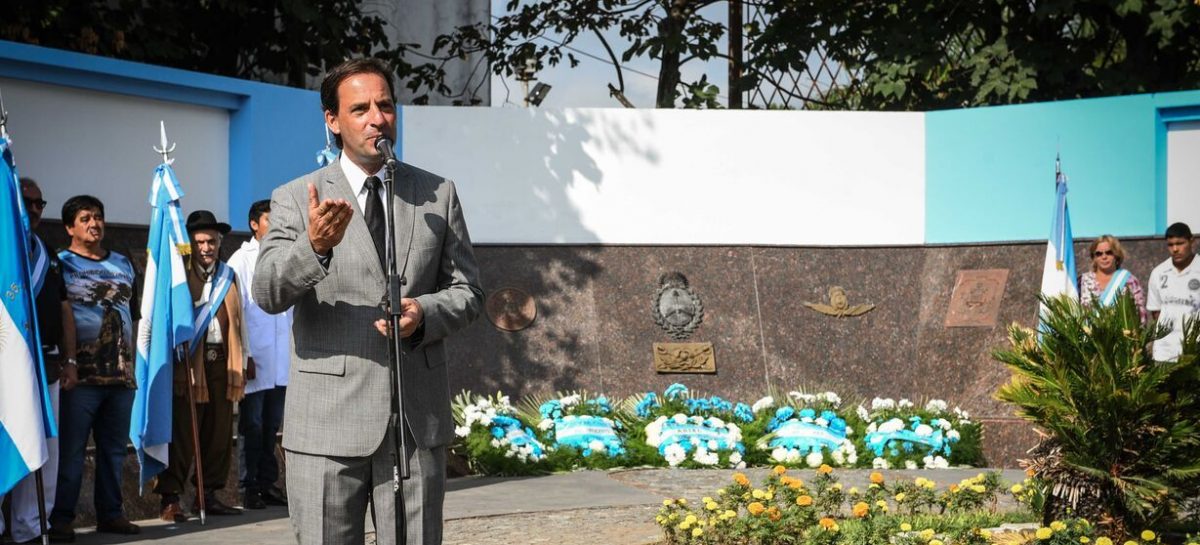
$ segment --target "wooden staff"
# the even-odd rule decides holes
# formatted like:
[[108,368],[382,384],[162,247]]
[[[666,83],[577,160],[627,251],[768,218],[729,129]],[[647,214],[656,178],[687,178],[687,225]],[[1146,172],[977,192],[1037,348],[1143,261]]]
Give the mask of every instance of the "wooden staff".
[[[185,366],[188,377],[187,397],[189,406],[193,443],[193,451],[195,462],[197,497],[201,523],[202,525],[206,524],[206,501],[203,480],[203,472],[199,441],[198,424],[194,391],[196,380],[193,370],[191,357],[187,357],[188,351],[184,350]],[[201,346],[198,350],[203,350],[203,340]]]

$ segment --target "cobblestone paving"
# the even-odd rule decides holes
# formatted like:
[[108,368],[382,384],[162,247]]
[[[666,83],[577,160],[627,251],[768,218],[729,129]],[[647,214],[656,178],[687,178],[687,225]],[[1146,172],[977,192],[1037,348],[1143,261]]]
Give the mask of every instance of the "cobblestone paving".
[[449,545],[565,544],[576,545],[641,545],[655,543],[661,540],[662,534],[653,519],[658,509],[657,505],[615,507],[510,515],[452,520],[445,523],[444,544]]

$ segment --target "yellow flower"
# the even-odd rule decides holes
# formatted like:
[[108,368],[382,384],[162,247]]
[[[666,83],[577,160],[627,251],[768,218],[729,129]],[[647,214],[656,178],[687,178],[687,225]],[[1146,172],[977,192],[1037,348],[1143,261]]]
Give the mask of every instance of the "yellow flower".
[[1042,540],[1049,539],[1053,534],[1053,530],[1049,528],[1045,527],[1040,527],[1035,533],[1036,539]]
[[685,498],[679,498],[677,501],[678,504],[682,506],[686,506],[687,504],[687,499]]
[[859,491],[857,487],[851,487],[848,491],[850,495],[858,495]]
[[857,502],[852,508],[852,514],[857,517],[862,518],[866,516],[869,512],[869,505],[864,502]]
[[1014,484],[1010,489],[1010,491],[1014,494],[1018,494],[1022,492],[1024,488],[1021,484]]
[[935,539],[928,541],[928,545],[945,545],[942,541]]
[[982,538],[986,540],[990,540],[992,537],[992,532],[986,529],[980,529],[979,534]]
[[842,490],[843,486],[841,483],[835,483],[829,487],[833,490],[839,491]]
[[700,537],[704,533],[702,529],[700,528],[694,528],[691,533],[692,537]]
[[733,475],[733,479],[735,483],[741,486],[749,486],[750,482],[748,478],[745,474],[739,472]]
[[764,505],[759,502],[751,502],[747,507],[750,514],[754,516],[757,516],[763,513],[766,509]]
[[710,497],[707,496],[702,498],[702,503],[708,503],[714,501],[711,497]]
[[737,514],[736,511],[731,510],[727,510],[721,514],[721,518],[725,519],[736,518]]
[[1124,545],[1139,545],[1137,541],[1131,540],[1129,540],[1125,542]]
[[933,538],[935,534],[934,530],[930,529],[924,529],[919,534],[922,539],[927,541]]
[[901,531],[911,531],[912,527],[910,523],[904,522],[905,523],[901,523],[900,528]]
[[926,479],[924,483],[922,485],[923,487],[928,489],[932,489],[936,487],[936,483],[935,481]]
[[673,521],[678,519],[678,513],[670,513],[668,517],[668,519]]
[[752,492],[752,497],[756,499],[764,499],[766,494],[763,490],[759,489],[754,489]]
[[877,502],[876,500],[876,505],[881,508],[886,509],[887,505],[886,501],[882,500],[878,500]]
[[1096,539],[1095,545],[1114,545],[1110,538],[1106,537],[1100,537]]
[[796,504],[803,507],[812,505],[814,500],[811,496],[807,495],[802,495],[796,498]]
[[1091,540],[1086,536],[1082,536],[1079,538],[1079,542],[1086,545],[1086,544],[1090,543]]
[[678,524],[677,528],[681,530],[686,530],[690,528],[692,523],[685,521]]
[[906,497],[906,493],[898,493],[895,497],[895,501],[899,503],[899,502],[903,502]]
[[715,502],[710,500],[710,501],[705,504],[705,508],[710,511],[714,511],[719,508],[719,505]]
[[666,506],[670,506],[674,504],[674,500],[672,499],[664,499],[663,501],[663,505]]
[[824,517],[819,520],[819,525],[826,530],[835,531],[837,530],[838,526],[836,522],[833,518],[828,517]]
[[983,485],[971,485],[970,488],[973,492],[978,493],[984,493],[986,489]]
[[1143,530],[1140,535],[1141,539],[1145,541],[1152,541],[1156,539],[1156,535],[1153,531],[1149,530]]
[[1067,529],[1067,525],[1061,521],[1053,521],[1050,525],[1051,529],[1057,532],[1063,531]]
[[876,471],[871,473],[869,477],[871,483],[880,484],[884,483],[884,478],[881,473]]
[[833,472],[833,468],[827,464],[822,464],[817,470],[818,473],[823,474],[829,474]]
[[684,522],[691,524],[695,524],[697,521],[697,517],[693,514],[688,514],[685,518]]
[[773,471],[776,475],[783,475],[787,471],[786,467],[785,467],[781,465],[778,465],[774,466]]

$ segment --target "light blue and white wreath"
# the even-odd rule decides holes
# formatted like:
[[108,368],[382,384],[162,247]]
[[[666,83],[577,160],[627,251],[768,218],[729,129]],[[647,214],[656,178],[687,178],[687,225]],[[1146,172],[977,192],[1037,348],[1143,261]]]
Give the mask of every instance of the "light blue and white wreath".
[[584,457],[597,453],[607,454],[611,458],[627,453],[620,435],[622,424],[608,417],[613,409],[605,396],[584,400],[580,394],[572,394],[560,398],[547,401],[538,408],[542,419],[537,427],[545,433],[552,433],[555,447],[571,447],[580,451]]

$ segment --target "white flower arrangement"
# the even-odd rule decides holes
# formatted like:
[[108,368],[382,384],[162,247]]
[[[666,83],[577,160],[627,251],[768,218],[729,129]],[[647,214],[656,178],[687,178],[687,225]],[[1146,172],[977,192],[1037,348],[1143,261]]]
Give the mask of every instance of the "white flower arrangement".
[[731,467],[745,467],[740,450],[742,438],[741,428],[732,422],[726,422],[717,417],[690,416],[680,413],[668,417],[664,415],[660,416],[646,425],[646,441],[648,445],[658,448],[670,467],[675,467],[690,459],[698,465],[709,467],[717,467],[720,463],[720,453],[729,452],[729,463]]
[[773,397],[769,396],[765,396],[757,401],[752,405],[752,412],[756,414],[763,410],[774,407],[775,401]]

